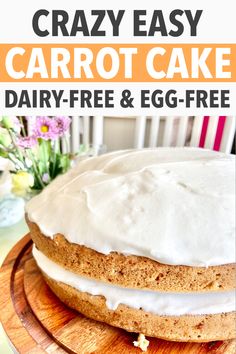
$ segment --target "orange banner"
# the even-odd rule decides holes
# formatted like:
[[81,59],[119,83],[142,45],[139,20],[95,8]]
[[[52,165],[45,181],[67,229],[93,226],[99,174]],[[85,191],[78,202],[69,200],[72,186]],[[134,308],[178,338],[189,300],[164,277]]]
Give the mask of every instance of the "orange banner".
[[236,82],[236,44],[111,44],[106,44],[0,44],[0,82],[110,82],[225,82]]

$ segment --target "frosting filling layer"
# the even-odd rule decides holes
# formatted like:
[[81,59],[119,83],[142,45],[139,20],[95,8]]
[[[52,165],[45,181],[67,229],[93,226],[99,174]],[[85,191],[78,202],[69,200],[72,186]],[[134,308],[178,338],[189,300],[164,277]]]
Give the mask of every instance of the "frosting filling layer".
[[43,234],[52,238],[57,233],[62,233],[69,242],[86,246],[104,254],[114,251],[127,255],[143,256],[165,264],[195,266],[202,267],[235,263],[235,160],[233,156],[202,149],[190,148],[158,148],[116,152],[84,160],[64,175],[60,176],[39,194],[28,202],[26,210],[29,219],[37,224]]
[[193,315],[214,314],[235,311],[235,291],[200,293],[166,293],[154,291],[139,290],[126,288],[99,281],[86,278],[65,269],[48,258],[34,246],[33,249],[33,255],[40,269],[51,278],[55,280],[66,284],[80,291],[88,293],[92,295],[100,295],[105,297],[106,301],[106,305],[110,310],[114,310],[121,304],[137,309],[141,309],[147,312],[158,315],[176,316],[183,315]]

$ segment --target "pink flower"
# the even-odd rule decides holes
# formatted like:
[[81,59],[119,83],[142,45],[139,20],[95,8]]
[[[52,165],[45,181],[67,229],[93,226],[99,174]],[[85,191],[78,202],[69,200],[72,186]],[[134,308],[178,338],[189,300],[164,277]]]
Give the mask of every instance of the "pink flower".
[[41,138],[45,140],[49,140],[50,139],[54,140],[58,137],[58,133],[55,120],[46,116],[39,116],[41,117],[36,117],[36,124],[34,134],[35,132],[36,138]]
[[58,136],[62,137],[67,130],[68,130],[71,123],[71,118],[70,118],[66,116],[57,116],[59,117],[54,117],[55,123],[56,128]]
[[22,137],[18,138],[17,143],[18,146],[24,148],[31,148],[37,144],[37,140],[35,136],[29,136],[25,137]]

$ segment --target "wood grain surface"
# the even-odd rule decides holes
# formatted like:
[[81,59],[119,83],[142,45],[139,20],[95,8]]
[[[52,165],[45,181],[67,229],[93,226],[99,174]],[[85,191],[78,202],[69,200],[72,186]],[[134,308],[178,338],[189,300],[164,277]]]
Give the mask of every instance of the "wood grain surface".
[[[86,354],[90,353],[105,354],[116,354],[141,353],[140,349],[133,347],[132,342],[137,339],[137,334],[131,333],[88,319],[67,307],[53,294],[44,281],[40,272],[31,254],[32,243],[28,234],[11,250],[3,264],[0,274],[1,291],[0,296],[0,313],[1,321],[8,337],[19,353],[71,353]],[[182,343],[170,342],[149,338],[150,343],[147,354],[170,354],[202,354],[206,353],[217,354],[235,354],[235,341],[204,343]]]

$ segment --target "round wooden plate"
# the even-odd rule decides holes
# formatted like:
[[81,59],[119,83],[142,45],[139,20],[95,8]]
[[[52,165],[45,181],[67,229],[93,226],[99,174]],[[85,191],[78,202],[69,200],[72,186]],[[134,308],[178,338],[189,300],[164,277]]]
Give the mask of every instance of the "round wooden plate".
[[[19,353],[77,353],[81,354],[94,353],[104,354],[111,353],[125,354],[132,353],[141,353],[140,349],[134,347],[132,343],[137,338],[137,334],[127,332],[86,318],[82,315],[68,308],[53,294],[44,281],[31,253],[32,242],[28,234],[18,242],[8,255],[2,266],[0,274],[1,291],[0,296],[0,311],[1,321],[6,333],[13,345]],[[150,342],[148,349],[149,354],[174,354],[181,353],[186,354],[223,353],[235,353],[235,341],[204,343],[178,343],[149,338]]]

